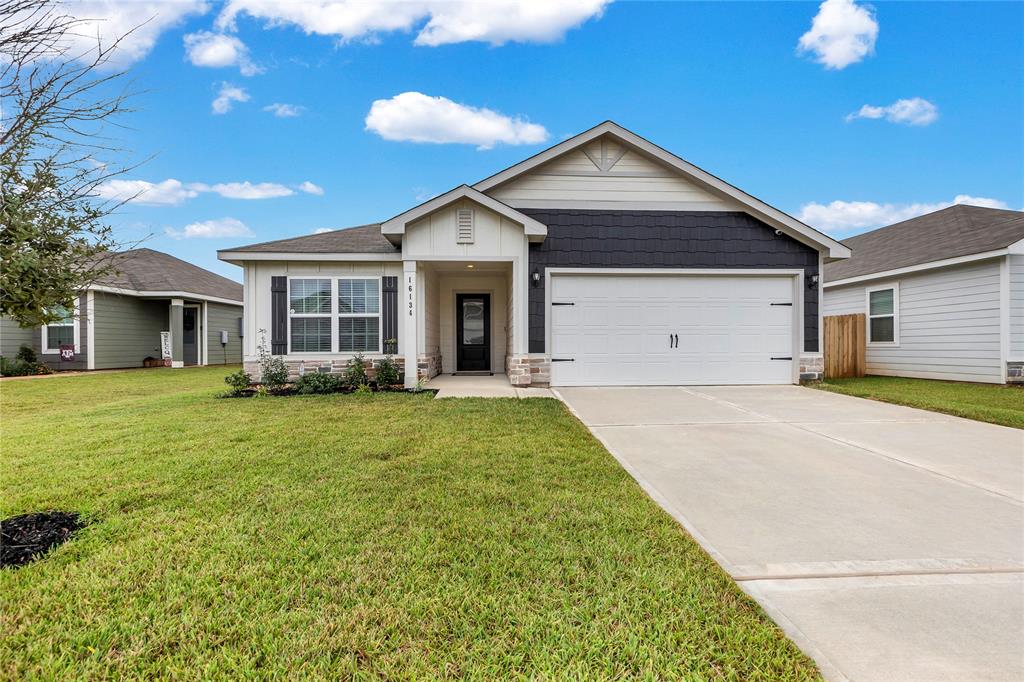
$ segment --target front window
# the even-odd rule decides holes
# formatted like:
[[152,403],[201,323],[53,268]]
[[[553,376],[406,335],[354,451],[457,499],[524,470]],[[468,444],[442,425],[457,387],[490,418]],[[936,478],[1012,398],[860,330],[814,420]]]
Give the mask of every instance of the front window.
[[63,307],[60,307],[54,310],[54,313],[60,315],[59,319],[46,325],[45,329],[44,352],[50,352],[55,353],[59,352],[61,345],[74,345],[74,311]]
[[874,344],[895,344],[897,332],[897,289],[893,287],[868,290],[868,342]]
[[341,353],[364,352],[380,352],[380,281],[376,279],[338,279],[338,305],[339,317],[338,322],[339,338],[338,348]]
[[381,287],[379,278],[294,278],[289,280],[289,327],[290,353],[355,353],[362,352],[377,353],[381,351]]

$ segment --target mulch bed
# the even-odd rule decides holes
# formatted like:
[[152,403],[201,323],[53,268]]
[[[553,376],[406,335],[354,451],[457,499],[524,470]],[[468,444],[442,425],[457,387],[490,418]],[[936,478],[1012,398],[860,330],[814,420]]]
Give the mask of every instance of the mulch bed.
[[0,568],[20,567],[38,558],[54,547],[67,541],[72,534],[86,525],[76,512],[49,511],[15,516],[0,521]]
[[[355,388],[344,387],[329,393],[314,393],[302,394],[298,392],[294,385],[289,384],[282,388],[268,393],[268,395],[279,397],[303,395],[309,396],[314,395],[356,394]],[[436,395],[439,389],[426,388],[418,390],[403,387],[399,385],[392,387],[379,387],[371,384],[371,392],[376,393],[420,393]],[[221,398],[254,398],[258,393],[258,387],[249,387],[237,393],[228,392],[220,395]]]

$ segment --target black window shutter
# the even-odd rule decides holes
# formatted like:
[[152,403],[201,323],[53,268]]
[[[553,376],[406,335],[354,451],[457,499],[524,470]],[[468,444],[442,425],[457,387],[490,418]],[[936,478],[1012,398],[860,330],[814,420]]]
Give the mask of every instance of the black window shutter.
[[287,276],[273,276],[271,280],[271,355],[283,355],[287,354],[288,294],[287,287]]
[[398,304],[398,277],[382,277],[382,331],[384,343],[384,353],[389,354],[397,354]]

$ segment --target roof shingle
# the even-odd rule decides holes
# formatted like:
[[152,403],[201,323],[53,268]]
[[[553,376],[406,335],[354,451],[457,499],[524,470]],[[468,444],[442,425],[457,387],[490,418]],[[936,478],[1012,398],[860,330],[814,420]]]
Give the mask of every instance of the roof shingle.
[[243,299],[243,288],[241,284],[165,253],[146,248],[140,248],[112,254],[111,262],[115,271],[99,280],[95,284],[137,291],[174,291],[233,300],[241,303]]
[[253,252],[328,253],[397,253],[401,251],[381,235],[381,228],[379,223],[346,228],[315,234],[260,243],[222,250],[228,252]]
[[960,204],[904,221],[844,240],[844,244],[852,250],[852,258],[824,265],[825,281],[829,282],[942,260],[1002,249],[1024,238],[1024,212],[980,207]]

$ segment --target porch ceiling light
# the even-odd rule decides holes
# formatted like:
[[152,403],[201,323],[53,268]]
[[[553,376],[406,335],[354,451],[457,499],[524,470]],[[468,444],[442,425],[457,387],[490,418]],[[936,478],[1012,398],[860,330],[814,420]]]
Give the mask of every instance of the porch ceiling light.
[[472,269],[476,266],[473,264],[467,264],[466,268]]

